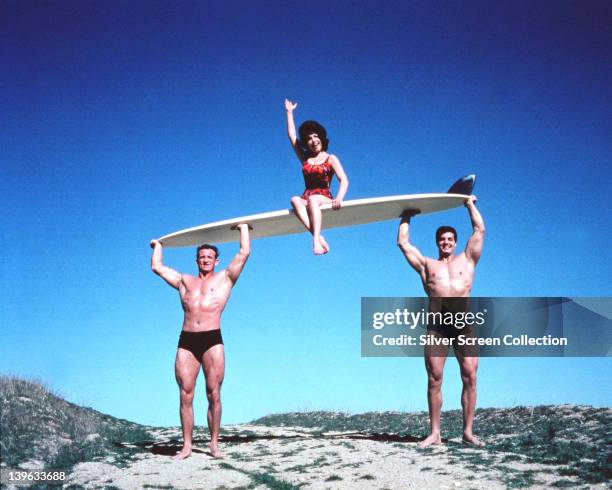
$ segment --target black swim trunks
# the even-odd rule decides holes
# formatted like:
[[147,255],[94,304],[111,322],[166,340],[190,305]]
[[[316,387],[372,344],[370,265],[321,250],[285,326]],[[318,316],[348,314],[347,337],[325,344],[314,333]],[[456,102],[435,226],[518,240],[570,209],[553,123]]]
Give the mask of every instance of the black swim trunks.
[[220,329],[198,332],[182,331],[179,338],[178,347],[190,351],[198,361],[201,361],[204,353],[213,346],[219,344],[223,344],[223,342]]
[[427,324],[428,331],[432,331],[448,338],[455,338],[463,334],[472,335],[470,327],[458,319],[464,318],[465,313],[469,311],[469,298],[457,297],[448,297],[446,298],[431,298],[429,304],[429,313],[431,316],[431,321]]
[[[430,298],[429,305],[429,313],[438,313],[432,316],[433,321],[429,322],[427,326],[427,335],[434,337],[451,339],[452,345],[456,355],[463,357],[478,357],[480,347],[467,340],[460,341],[460,337],[464,338],[468,337],[472,338],[477,336],[473,322],[468,323],[465,319],[465,314],[470,311],[469,298],[459,297],[451,297],[447,298]],[[426,348],[428,356],[441,357],[446,357],[448,347],[444,344],[437,344],[433,343]]]

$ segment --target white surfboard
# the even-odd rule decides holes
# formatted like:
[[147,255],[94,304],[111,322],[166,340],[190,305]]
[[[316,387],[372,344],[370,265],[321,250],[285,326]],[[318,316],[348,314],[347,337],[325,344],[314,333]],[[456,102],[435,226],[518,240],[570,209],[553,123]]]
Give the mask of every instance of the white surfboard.
[[[343,201],[341,209],[333,210],[330,204],[322,205],[323,229],[356,225],[399,218],[405,209],[418,209],[421,215],[463,206],[468,196],[464,194],[431,193],[429,194],[413,194]],[[292,210],[286,209],[221,221],[190,228],[166,235],[159,239],[164,247],[183,247],[199,245],[203,243],[218,244],[239,240],[239,232],[231,227],[241,223],[248,223],[252,228],[251,239],[307,232]]]

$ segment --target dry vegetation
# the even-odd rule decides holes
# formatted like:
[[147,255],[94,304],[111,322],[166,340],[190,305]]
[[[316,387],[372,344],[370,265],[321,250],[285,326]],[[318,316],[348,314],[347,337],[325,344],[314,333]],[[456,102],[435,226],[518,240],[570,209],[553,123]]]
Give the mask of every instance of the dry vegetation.
[[131,422],[105,415],[92,409],[78,406],[62,399],[51,392],[40,382],[24,380],[7,376],[0,376],[0,421],[2,430],[0,440],[2,466],[15,467],[21,465],[51,469],[68,469],[75,463],[89,460],[105,454],[116,441],[131,441],[148,439],[147,428]]
[[181,445],[180,428],[152,428],[118,419],[65,401],[38,383],[4,376],[0,378],[1,438],[2,467],[61,469],[71,472],[71,488],[218,488],[334,488],[338,487],[391,488],[409,480],[414,487],[460,486],[464,488],[519,487],[573,487],[605,484],[610,481],[612,454],[610,448],[611,409],[576,406],[517,407],[510,409],[478,409],[476,416],[477,433],[488,443],[484,449],[467,448],[461,444],[461,411],[448,411],[443,414],[445,445],[420,451],[414,443],[428,432],[427,413],[368,413],[356,415],[328,412],[291,413],[267,416],[248,424],[223,427],[221,441],[226,460],[211,460],[206,451],[208,435],[204,427],[196,428],[194,454],[188,461],[176,462],[169,458]]
[[[476,454],[466,454],[460,445],[448,445],[451,463],[470,464],[476,472],[485,471],[491,464],[518,461],[550,465],[562,475],[573,476],[586,483],[601,483],[610,481],[612,474],[612,450],[611,446],[612,410],[608,408],[596,408],[585,406],[562,405],[556,406],[518,407],[507,409],[477,409],[475,423],[479,436],[487,442],[485,450]],[[428,421],[427,412],[413,413],[369,413],[354,415],[325,412],[293,413],[267,416],[252,422],[259,425],[317,428],[323,432],[336,431],[356,431],[360,433],[396,435],[406,437],[427,435]],[[460,439],[462,434],[462,421],[461,410],[445,411],[442,416],[445,439]],[[527,485],[534,479],[527,474],[513,482],[520,487],[522,478]],[[507,484],[512,484],[514,479],[511,474]]]

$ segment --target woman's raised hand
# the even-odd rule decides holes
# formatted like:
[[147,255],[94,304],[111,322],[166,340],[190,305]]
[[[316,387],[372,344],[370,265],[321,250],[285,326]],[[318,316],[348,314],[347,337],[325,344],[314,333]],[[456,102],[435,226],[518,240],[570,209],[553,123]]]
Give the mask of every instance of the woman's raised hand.
[[287,99],[285,99],[285,109],[288,111],[292,111],[296,108],[298,104],[296,103],[294,103]]

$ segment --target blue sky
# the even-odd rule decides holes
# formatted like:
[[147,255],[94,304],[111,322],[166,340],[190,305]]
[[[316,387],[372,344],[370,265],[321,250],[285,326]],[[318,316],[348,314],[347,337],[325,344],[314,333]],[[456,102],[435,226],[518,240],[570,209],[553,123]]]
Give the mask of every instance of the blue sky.
[[[0,348],[0,372],[40,378],[69,400],[144,424],[178,425],[178,393],[172,371],[182,316],[177,293],[149,271],[149,240],[179,229],[227,218],[289,207],[289,197],[304,190],[300,170],[286,138],[283,99],[297,100],[296,120],[317,119],[328,128],[331,152],[341,159],[351,183],[347,199],[444,190],[466,172],[479,175],[476,190],[488,233],[472,294],[483,296],[610,296],[609,217],[612,118],[610,110],[612,8],[608,2],[259,2],[7,2],[0,4],[0,105],[2,232],[3,339]],[[387,222],[326,232],[332,251],[326,257],[313,257],[307,235],[258,240],[222,318],[228,368],[223,389],[224,423],[241,422],[270,413],[304,409],[373,410],[425,410],[425,372],[420,359],[361,359],[359,309],[361,296],[421,296],[423,288],[395,246],[396,222]],[[610,405],[610,394],[599,382],[612,366],[610,359],[504,359],[482,359],[479,374],[479,407],[563,403]],[[464,209],[414,219],[413,240],[425,254],[435,255],[433,232],[440,223],[456,225],[463,244],[471,229]],[[459,408],[460,383],[454,358],[446,368],[445,408]],[[196,272],[192,249],[168,249],[165,263],[184,272]],[[205,424],[202,377],[196,403],[196,423]],[[237,244],[221,245],[221,266],[237,251]]]

